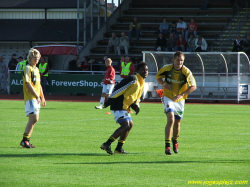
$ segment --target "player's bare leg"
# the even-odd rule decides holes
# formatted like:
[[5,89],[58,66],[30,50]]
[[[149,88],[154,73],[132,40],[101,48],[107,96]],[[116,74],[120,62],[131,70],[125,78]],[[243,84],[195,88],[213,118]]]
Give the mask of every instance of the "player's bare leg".
[[115,153],[126,154],[128,153],[122,149],[124,148],[122,148],[122,147],[125,142],[126,139],[129,133],[133,126],[133,122],[131,121],[129,122],[130,126],[130,129],[129,129],[122,134],[121,134],[119,139],[118,142],[117,146],[115,150]]
[[[110,95],[111,94],[105,94],[105,101],[107,101],[109,99]],[[112,114],[110,112],[106,112],[106,114]]]
[[169,155],[173,154],[171,153],[170,144],[173,130],[174,122],[175,122],[174,113],[172,112],[168,112],[167,115],[167,124],[165,128],[165,154]]
[[107,102],[108,98],[109,100],[110,94],[105,94],[105,99]]
[[175,119],[174,125],[173,128],[173,137],[178,137],[180,132],[180,126],[181,120]]
[[131,129],[130,124],[130,122],[128,121],[124,121],[120,123],[120,127],[117,129],[116,130],[113,134],[112,136],[116,139]]
[[111,149],[111,143],[112,143],[119,137],[129,130],[130,130],[130,122],[128,121],[124,121],[120,123],[120,127],[117,129],[115,131],[106,142],[101,145],[101,149],[105,150],[107,153],[112,154],[113,154],[112,150]]
[[33,145],[29,143],[31,135],[32,135],[33,131],[35,125],[39,119],[39,114],[34,115],[32,114],[29,115],[29,120],[26,126],[25,131],[23,135],[23,139],[20,144],[22,147],[27,148],[35,148],[35,146],[33,146]]
[[179,137],[180,129],[180,127],[181,119],[175,119],[174,125],[173,128],[173,135],[172,139],[173,147],[173,151],[176,153],[178,153],[178,141],[177,141]]
[[37,115],[31,115],[29,116],[29,120],[25,129],[25,133],[28,133],[30,138],[31,136],[32,135],[35,124],[38,122],[39,118],[39,114],[35,114]]
[[103,104],[105,101],[106,93],[102,93],[101,95],[100,102],[99,106],[95,106],[96,109],[102,109]]

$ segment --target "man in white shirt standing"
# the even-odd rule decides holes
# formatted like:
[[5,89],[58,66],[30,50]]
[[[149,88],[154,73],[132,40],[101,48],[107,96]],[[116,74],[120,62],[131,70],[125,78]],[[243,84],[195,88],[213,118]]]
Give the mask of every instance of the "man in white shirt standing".
[[117,47],[119,44],[119,38],[115,35],[117,34],[113,32],[112,35],[112,36],[109,40],[108,47],[107,45],[106,51],[106,55],[108,55],[111,50],[114,51],[115,55],[117,55]]
[[121,56],[121,50],[124,49],[125,51],[125,53],[128,57],[128,51],[130,47],[129,38],[123,31],[121,34],[120,43],[118,47],[117,48],[118,55]]
[[182,34],[183,37],[185,37],[185,33],[187,29],[187,25],[186,22],[184,22],[182,17],[180,17],[177,24],[177,34],[176,32],[177,36],[180,34]]

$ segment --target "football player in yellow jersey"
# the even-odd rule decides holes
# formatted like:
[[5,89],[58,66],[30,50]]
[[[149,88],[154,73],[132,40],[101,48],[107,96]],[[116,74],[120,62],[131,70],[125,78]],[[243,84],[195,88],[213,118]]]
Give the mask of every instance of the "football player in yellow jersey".
[[30,118],[29,119],[24,132],[22,141],[20,143],[21,146],[25,148],[36,148],[29,142],[35,125],[39,119],[40,104],[42,100],[42,106],[46,106],[46,102],[44,96],[40,81],[40,75],[39,70],[36,66],[38,63],[40,59],[41,55],[39,51],[35,49],[31,48],[28,55],[28,63],[25,68],[23,72],[23,88],[24,94],[25,108],[26,116]]
[[104,104],[104,108],[110,106],[110,110],[111,110],[114,116],[115,121],[120,124],[120,127],[116,129],[112,135],[108,139],[105,143],[102,144],[100,148],[104,150],[109,154],[113,154],[111,147],[111,143],[115,141],[118,137],[119,138],[117,146],[115,149],[114,153],[122,154],[126,154],[127,152],[123,150],[122,146],[123,146],[128,135],[133,126],[132,118],[129,112],[131,107],[137,114],[140,112],[139,103],[141,97],[144,90],[144,86],[145,82],[144,80],[148,75],[148,65],[144,62],[140,62],[137,66],[137,75],[131,75],[125,78],[119,83],[115,87],[112,93],[109,98]]
[[185,55],[181,51],[177,51],[174,55],[173,60],[173,64],[162,67],[157,73],[156,78],[158,82],[163,86],[163,95],[162,100],[164,107],[164,111],[167,116],[167,123],[165,129],[165,155],[172,155],[170,145],[171,139],[173,144],[173,151],[178,154],[178,142],[177,140],[179,136],[181,119],[183,118],[184,111],[185,99],[187,99],[187,95],[193,92],[196,88],[196,82],[193,76],[191,71],[184,65]]

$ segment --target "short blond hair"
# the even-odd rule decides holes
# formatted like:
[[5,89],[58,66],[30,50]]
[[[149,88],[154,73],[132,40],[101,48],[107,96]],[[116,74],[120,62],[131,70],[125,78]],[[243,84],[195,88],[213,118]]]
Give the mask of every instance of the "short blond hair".
[[29,63],[30,63],[32,58],[38,56],[40,58],[41,58],[41,54],[40,53],[37,49],[31,48],[29,51],[27,58]]
[[111,58],[107,58],[105,61],[109,62],[111,65],[112,61]]

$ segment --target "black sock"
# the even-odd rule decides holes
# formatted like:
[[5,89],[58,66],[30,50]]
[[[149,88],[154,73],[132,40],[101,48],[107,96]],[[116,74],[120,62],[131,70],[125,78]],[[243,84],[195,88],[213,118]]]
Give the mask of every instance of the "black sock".
[[174,143],[175,143],[179,142],[177,141],[179,137],[179,135],[177,136],[173,136],[172,139]]
[[112,136],[108,137],[110,138],[104,143],[109,146],[110,146],[112,142],[116,141],[114,140],[116,139]]
[[169,139],[165,139],[165,147],[170,147],[170,144],[171,140]]
[[125,142],[124,140],[119,140],[117,145],[116,150],[121,150],[123,145]]
[[23,136],[23,141],[29,141],[30,139],[29,134],[28,133],[24,133]]

